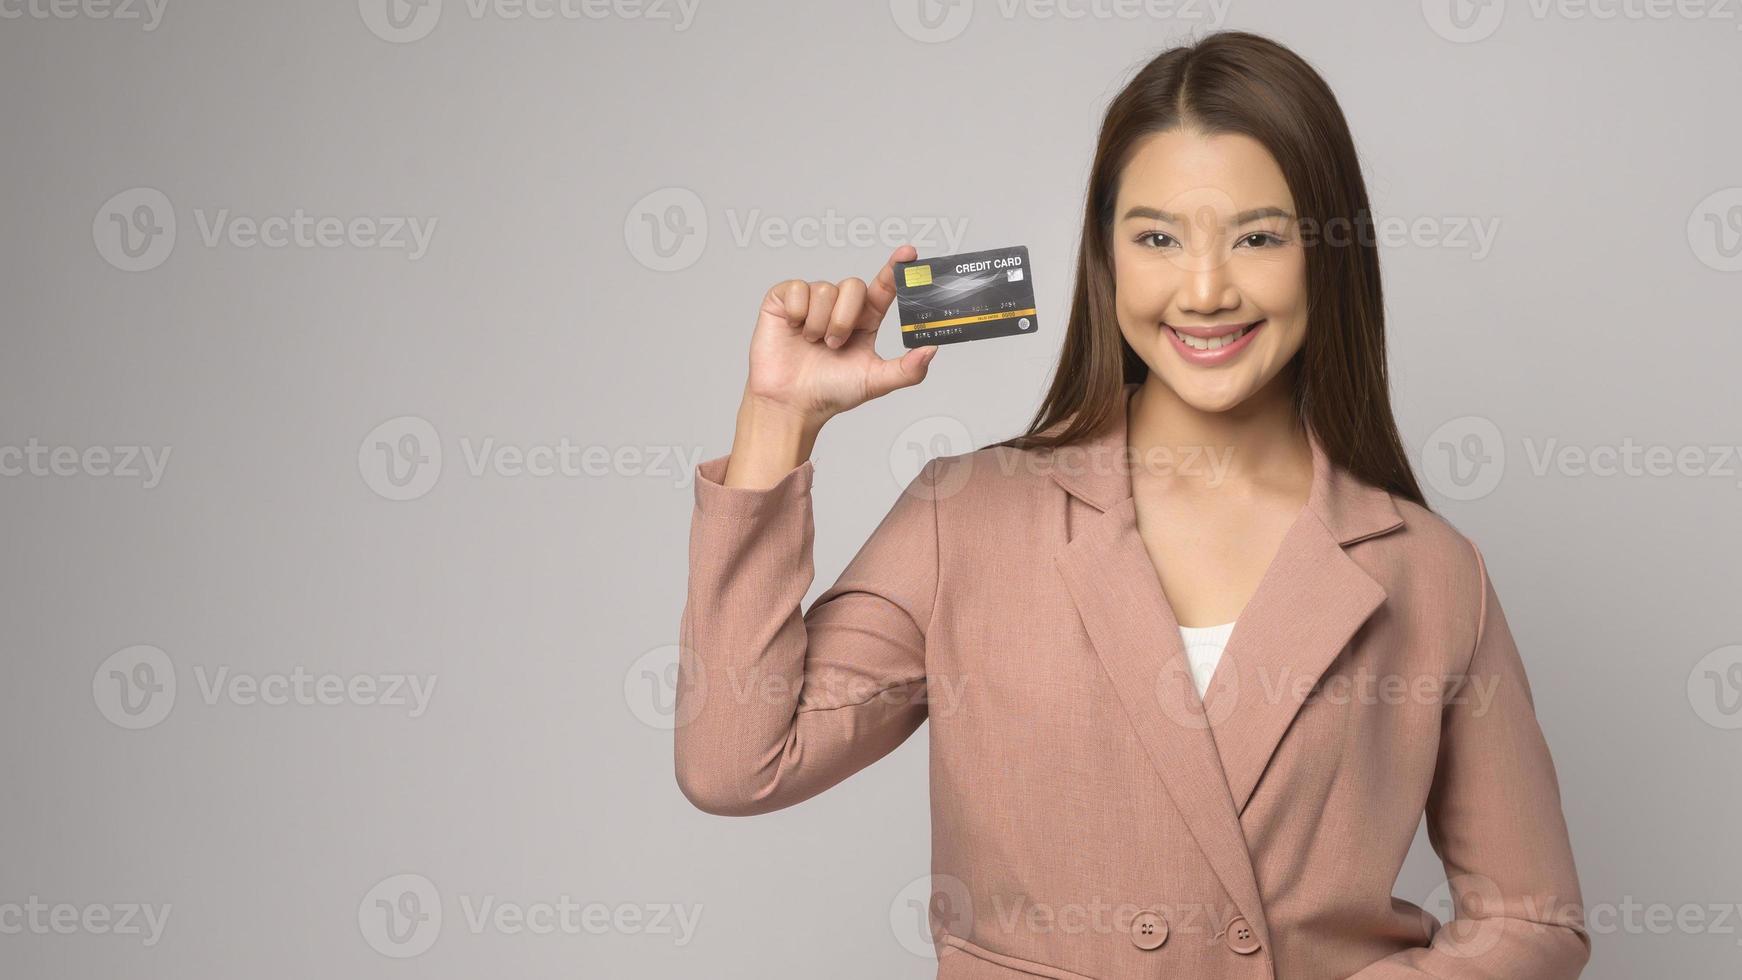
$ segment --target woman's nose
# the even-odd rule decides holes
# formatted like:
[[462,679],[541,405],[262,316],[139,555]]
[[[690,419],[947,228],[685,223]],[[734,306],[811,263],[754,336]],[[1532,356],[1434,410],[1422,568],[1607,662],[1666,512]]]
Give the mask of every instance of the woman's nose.
[[1189,267],[1184,269],[1179,301],[1182,308],[1194,313],[1213,313],[1219,310],[1233,308],[1239,305],[1238,293],[1226,261],[1218,261],[1218,255],[1193,256]]

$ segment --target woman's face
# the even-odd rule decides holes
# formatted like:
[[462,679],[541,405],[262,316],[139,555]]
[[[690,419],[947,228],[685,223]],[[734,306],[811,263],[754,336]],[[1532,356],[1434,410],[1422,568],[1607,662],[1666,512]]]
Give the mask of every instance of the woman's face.
[[1221,412],[1238,405],[1273,380],[1301,347],[1307,329],[1305,255],[1295,221],[1294,204],[1280,167],[1260,142],[1236,133],[1210,136],[1178,129],[1152,135],[1139,145],[1120,178],[1112,229],[1117,315],[1122,335],[1151,371],[1180,398],[1200,411]]

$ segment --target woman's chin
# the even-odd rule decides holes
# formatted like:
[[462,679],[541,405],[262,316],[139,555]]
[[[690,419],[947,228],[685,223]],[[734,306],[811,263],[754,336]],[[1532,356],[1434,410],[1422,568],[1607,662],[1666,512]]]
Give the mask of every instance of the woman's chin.
[[1235,408],[1251,395],[1250,387],[1244,381],[1225,376],[1214,378],[1200,377],[1201,369],[1186,368],[1183,372],[1177,368],[1168,371],[1156,372],[1177,398],[1191,408],[1201,413],[1219,413]]

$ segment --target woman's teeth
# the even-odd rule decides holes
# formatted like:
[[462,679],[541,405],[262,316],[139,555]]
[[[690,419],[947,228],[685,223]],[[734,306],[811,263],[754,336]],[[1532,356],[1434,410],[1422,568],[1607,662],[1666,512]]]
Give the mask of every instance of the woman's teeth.
[[1208,351],[1215,350],[1235,342],[1251,330],[1253,325],[1248,325],[1233,333],[1213,338],[1199,338],[1169,328],[1179,340],[1187,346],[1195,350]]

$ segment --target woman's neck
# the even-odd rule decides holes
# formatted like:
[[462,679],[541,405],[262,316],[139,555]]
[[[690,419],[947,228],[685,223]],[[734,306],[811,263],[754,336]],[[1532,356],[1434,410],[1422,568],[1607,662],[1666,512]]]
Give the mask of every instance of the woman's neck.
[[1234,408],[1219,412],[1203,412],[1183,400],[1154,373],[1150,373],[1134,392],[1127,409],[1127,443],[1140,478],[1153,486],[1204,489],[1226,488],[1229,482],[1252,489],[1269,488],[1292,494],[1309,489],[1312,476],[1312,450],[1298,421],[1284,374]]

